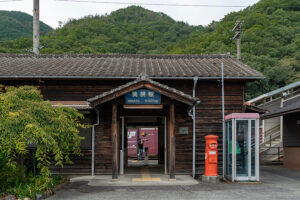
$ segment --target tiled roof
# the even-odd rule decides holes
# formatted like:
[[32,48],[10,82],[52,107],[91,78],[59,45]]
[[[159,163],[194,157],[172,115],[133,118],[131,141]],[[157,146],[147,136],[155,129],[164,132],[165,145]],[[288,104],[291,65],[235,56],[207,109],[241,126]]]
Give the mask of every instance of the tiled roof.
[[[187,100],[193,104],[200,103],[199,98],[195,97],[194,97],[183,92],[168,86],[155,81],[142,74],[141,76],[140,76],[135,80],[127,83],[111,90],[103,93],[87,100],[87,101],[91,103],[95,101],[103,98],[120,92],[121,91],[134,85],[138,85],[140,83],[148,83],[166,91],[177,95]],[[177,100],[181,101],[178,99],[177,99]],[[116,97],[115,95],[114,98]]]
[[264,78],[262,74],[253,69],[229,55],[225,54],[217,55],[129,55],[115,54],[61,55],[38,55],[40,56],[21,54],[0,54],[0,78],[137,78],[142,73],[146,73],[150,78],[169,77],[190,77],[217,78],[221,76],[221,63],[224,63],[224,70],[225,78],[257,79]]

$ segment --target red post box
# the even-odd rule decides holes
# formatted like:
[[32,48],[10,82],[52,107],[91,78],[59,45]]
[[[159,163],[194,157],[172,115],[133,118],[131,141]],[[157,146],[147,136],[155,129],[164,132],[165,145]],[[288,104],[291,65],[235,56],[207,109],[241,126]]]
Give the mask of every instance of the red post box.
[[215,135],[208,135],[206,136],[205,137],[206,142],[205,157],[205,176],[216,176],[218,175],[217,172],[218,154],[217,147],[218,147],[218,143],[217,141],[219,137]]

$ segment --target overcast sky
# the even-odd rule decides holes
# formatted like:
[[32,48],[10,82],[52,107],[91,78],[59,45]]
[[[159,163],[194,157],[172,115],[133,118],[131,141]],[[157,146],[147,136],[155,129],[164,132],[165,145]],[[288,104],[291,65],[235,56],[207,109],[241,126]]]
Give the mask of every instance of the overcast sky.
[[[106,13],[108,14],[111,12],[120,8],[128,7],[130,5],[103,4],[95,3],[60,2],[53,0],[40,0],[40,18],[41,20],[54,28],[58,27],[58,21],[66,22],[70,18],[80,18],[87,15],[96,15],[94,14],[102,15]],[[243,9],[244,8],[232,8],[200,7],[181,7],[159,6],[148,6],[150,5],[142,7],[158,12],[162,12],[168,15],[178,21],[183,21],[188,23],[191,25],[207,25],[213,20],[217,21],[223,18],[225,14]],[[89,1],[116,2],[147,3],[179,4],[215,5],[223,5],[248,6],[260,1],[258,0],[162,0],[111,0],[91,0]],[[32,5],[33,0],[26,0],[19,2],[0,2],[0,10],[12,10],[25,12],[32,15]]]

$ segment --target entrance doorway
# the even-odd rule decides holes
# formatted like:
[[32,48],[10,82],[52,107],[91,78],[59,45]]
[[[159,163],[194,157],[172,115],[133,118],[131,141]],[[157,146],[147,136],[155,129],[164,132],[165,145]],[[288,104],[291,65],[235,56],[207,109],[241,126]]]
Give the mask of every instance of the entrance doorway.
[[166,135],[166,118],[163,116],[122,116],[121,119],[122,124],[122,128],[121,132],[122,136],[120,141],[121,145],[120,150],[120,174],[139,174],[144,171],[146,171],[151,174],[167,174],[167,170]]

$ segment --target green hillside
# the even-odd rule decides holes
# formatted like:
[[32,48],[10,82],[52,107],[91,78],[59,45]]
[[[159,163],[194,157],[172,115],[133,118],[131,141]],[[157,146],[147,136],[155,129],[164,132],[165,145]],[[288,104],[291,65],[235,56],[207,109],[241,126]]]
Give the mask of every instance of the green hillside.
[[242,60],[250,66],[256,69],[264,74],[267,78],[259,83],[249,84],[247,88],[247,99],[269,91],[273,90],[300,79],[300,0],[262,0],[256,4],[241,11],[228,14],[219,22],[214,22],[207,26],[204,30],[193,33],[189,39],[168,47],[166,53],[185,54],[190,53],[194,54],[203,53],[224,53],[229,52],[235,56],[236,54],[236,41],[229,40],[235,33],[231,31],[237,20],[244,20],[242,27],[243,31],[242,38]]
[[[16,39],[22,37],[31,37],[32,35],[32,20],[32,16],[28,14],[22,12],[12,11],[1,11],[0,9],[0,40],[3,39]],[[41,34],[45,34],[51,30],[52,30],[52,28],[42,22],[41,22],[40,26]]]
[[52,33],[42,38],[41,42],[45,47],[42,51],[42,53],[123,53],[141,54],[150,53],[155,54],[164,53],[165,47],[188,38],[191,32],[202,29],[199,27],[194,27],[182,22],[177,22],[163,13],[158,13],[136,6],[132,6],[125,9],[121,9],[111,13],[110,15],[102,16],[90,16],[77,20],[73,20],[69,22],[62,28],[57,29]]
[[[164,53],[166,46],[174,44],[183,40],[188,39],[189,35],[196,30],[201,30],[203,26],[194,27],[182,22],[177,22],[168,16],[162,13],[158,13],[136,6],[132,6],[127,8],[117,10],[109,15],[97,16],[89,16],[76,20],[72,20],[67,23],[61,28],[59,28],[45,36],[41,38],[41,45],[44,46],[40,53],[124,53],[138,53],[142,54],[149,53],[155,54]],[[0,52],[21,52],[32,47],[32,38],[27,39],[21,39],[14,42],[2,42],[2,49],[0,43]]]
[[[163,13],[157,13],[137,6],[133,6],[113,12],[109,15],[99,16],[89,16],[76,20],[72,20],[63,26],[41,37],[42,53],[109,53],[172,54],[229,53],[235,56],[236,52],[236,41],[230,41],[235,32],[231,31],[237,20],[243,20],[242,51],[242,61],[266,75],[266,80],[248,84],[247,89],[247,99],[275,89],[300,79],[300,0],[261,0],[260,2],[239,12],[230,13],[218,22],[213,22],[205,27],[200,26],[194,27],[182,22],[177,22]],[[26,49],[32,48],[32,38],[21,38],[11,42],[7,40],[0,42],[0,52],[24,53]]]

